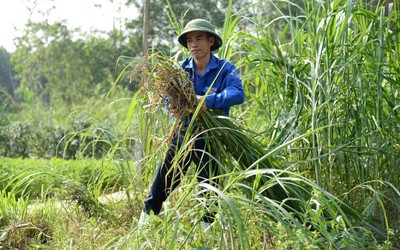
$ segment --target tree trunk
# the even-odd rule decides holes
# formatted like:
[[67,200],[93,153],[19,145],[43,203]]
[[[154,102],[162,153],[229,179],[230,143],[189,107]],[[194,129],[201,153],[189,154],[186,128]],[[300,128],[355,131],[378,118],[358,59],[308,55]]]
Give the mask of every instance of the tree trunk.
[[[143,57],[147,57],[148,55],[149,44],[148,40],[149,26],[149,18],[150,0],[144,0],[143,19],[143,39],[142,43]],[[148,141],[150,137],[149,134],[150,129],[149,128],[150,124],[149,123],[150,118],[148,113],[146,113],[144,119],[146,120],[145,127],[144,131],[141,137],[140,145],[138,147],[134,147],[138,149],[141,148],[140,152],[135,152],[139,155],[139,159],[145,158],[143,157],[148,154],[147,149],[148,149],[147,144],[148,146],[149,141]],[[142,86],[145,83],[146,79],[146,75],[143,73],[141,76],[141,82]],[[140,166],[142,164],[139,164],[139,170],[143,175],[143,172],[144,168]]]
[[143,18],[144,16],[143,23],[143,41],[142,43],[143,55],[145,58],[148,54],[149,43],[148,43],[149,17],[150,0],[144,0],[144,13]]

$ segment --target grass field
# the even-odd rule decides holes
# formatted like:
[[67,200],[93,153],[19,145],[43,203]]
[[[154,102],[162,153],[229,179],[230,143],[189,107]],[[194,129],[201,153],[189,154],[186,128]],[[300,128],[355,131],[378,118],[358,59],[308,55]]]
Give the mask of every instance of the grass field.
[[[137,222],[158,161],[162,158],[171,124],[169,115],[163,108],[146,106],[151,98],[138,91],[129,102],[114,99],[101,105],[111,109],[117,102],[119,106],[115,113],[108,111],[109,124],[118,124],[113,131],[107,133],[113,138],[111,151],[101,160],[83,159],[72,161],[57,159],[45,160],[0,158],[0,212],[0,246],[4,249],[396,249],[400,247],[400,171],[400,125],[399,102],[400,65],[399,0],[394,0],[392,12],[386,12],[381,2],[375,10],[360,1],[305,1],[301,7],[285,0],[278,2],[291,7],[296,15],[266,16],[255,16],[251,19],[229,10],[222,30],[224,45],[218,52],[218,56],[234,61],[240,70],[246,93],[246,100],[244,104],[233,109],[231,114],[238,130],[256,141],[265,154],[255,161],[255,166],[265,159],[274,163],[276,168],[243,169],[235,160],[228,158],[220,162],[227,170],[221,175],[219,188],[202,185],[213,193],[206,201],[196,197],[199,191],[194,170],[190,171],[165,204],[162,214],[153,218],[138,231]],[[217,220],[209,234],[202,233],[199,223],[205,203],[217,211]],[[277,186],[306,196],[290,196],[284,201],[272,198],[265,193]],[[274,13],[282,13],[275,1],[259,1],[254,8],[274,9]],[[120,191],[126,194],[125,199],[100,202],[99,197]],[[124,146],[127,140],[136,141],[138,152],[129,152]],[[286,204],[292,201],[301,204],[302,211],[289,211]],[[266,176],[271,177],[259,187],[248,180],[258,180]],[[171,22],[180,27],[176,18],[170,13]],[[133,140],[129,131],[136,131]],[[225,128],[217,128],[223,133]]]

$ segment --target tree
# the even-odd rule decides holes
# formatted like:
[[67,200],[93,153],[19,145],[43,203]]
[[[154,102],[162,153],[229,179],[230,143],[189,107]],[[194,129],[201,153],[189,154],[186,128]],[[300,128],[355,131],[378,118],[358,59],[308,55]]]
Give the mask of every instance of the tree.
[[[199,0],[192,1],[177,0],[169,2],[171,8],[181,23],[182,26],[191,19],[196,18],[202,18],[207,19],[218,27],[222,27],[225,16],[225,11],[228,5],[227,1],[221,0],[216,1],[206,0],[201,1]],[[150,5],[149,14],[149,39],[152,46],[165,51],[170,51],[177,47],[177,35],[166,13],[168,12],[168,2],[165,0],[153,0]],[[141,45],[143,18],[143,3],[141,2],[131,0],[127,0],[127,5],[132,4],[137,8],[141,10],[138,18],[127,23],[127,29],[130,34],[130,38],[132,43],[139,42]],[[211,9],[210,6],[214,6]],[[139,39],[139,34],[141,34]]]
[[2,47],[0,47],[0,104],[2,104],[2,106],[9,106],[9,105],[14,98],[14,89],[15,87],[13,79],[14,71],[10,61],[10,55],[6,49]]
[[75,37],[82,37],[78,29],[74,30],[69,30],[63,22],[59,22],[52,24],[45,21],[37,23],[29,22],[26,27],[24,35],[17,39],[16,50],[12,56],[12,61],[17,72],[17,75],[21,82],[21,87],[19,91],[21,100],[27,101],[26,94],[34,96],[36,101],[41,101],[45,107],[51,107],[54,99],[61,101],[68,105],[79,102],[84,98],[88,96],[92,96],[98,91],[107,92],[119,74],[121,66],[116,68],[116,63],[122,54],[129,54],[129,50],[127,46],[122,43],[116,44],[116,41],[122,41],[121,32],[113,31],[105,38],[101,38],[100,34],[87,36],[85,38],[73,39]]
[[151,0],[144,0],[143,17],[143,56],[147,56],[148,52],[149,45],[148,44],[148,38],[149,20],[150,1]]
[[17,39],[16,50],[12,56],[12,61],[21,82],[21,88],[25,91],[29,91],[42,100],[45,106],[49,106],[51,102],[51,97],[59,94],[61,98],[66,99],[66,95],[72,91],[76,93],[84,82],[82,78],[90,74],[82,59],[80,51],[75,50],[80,46],[75,46],[72,40],[72,34],[62,22],[53,24],[49,24],[46,20],[38,23],[28,22],[25,29],[25,34],[21,37]]

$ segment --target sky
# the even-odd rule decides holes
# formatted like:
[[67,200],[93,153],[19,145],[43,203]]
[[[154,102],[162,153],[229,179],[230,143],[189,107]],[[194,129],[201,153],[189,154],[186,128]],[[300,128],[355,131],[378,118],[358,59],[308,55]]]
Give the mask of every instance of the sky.
[[[67,25],[70,29],[79,27],[82,31],[88,31],[95,29],[108,31],[113,28],[114,20],[120,20],[120,18],[135,18],[135,12],[134,7],[128,8],[124,5],[124,0],[36,0],[0,0],[0,46],[4,47],[7,51],[12,52],[16,49],[13,43],[13,39],[21,35],[25,25],[30,18],[33,21],[42,21],[46,20],[46,14],[43,14],[52,6],[56,7],[49,12],[48,19],[50,24],[56,21],[66,20]],[[33,7],[35,2],[37,2],[37,6],[30,17],[28,6]]]

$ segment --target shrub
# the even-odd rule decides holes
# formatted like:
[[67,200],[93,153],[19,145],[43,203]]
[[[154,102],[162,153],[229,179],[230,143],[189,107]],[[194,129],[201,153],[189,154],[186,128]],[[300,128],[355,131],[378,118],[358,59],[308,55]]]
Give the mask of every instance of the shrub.
[[32,141],[35,141],[36,133],[33,128],[32,124],[23,122],[15,122],[0,128],[0,152],[5,156],[12,156],[21,157],[25,158],[29,156],[30,152],[31,146]]
[[68,159],[75,159],[82,156],[99,158],[105,155],[113,144],[107,140],[104,136],[107,129],[101,126],[94,127],[87,119],[73,119],[73,121],[65,126],[35,126],[29,122],[23,122],[17,121],[0,127],[0,155],[13,158],[21,158],[34,157],[43,158],[62,157]]

